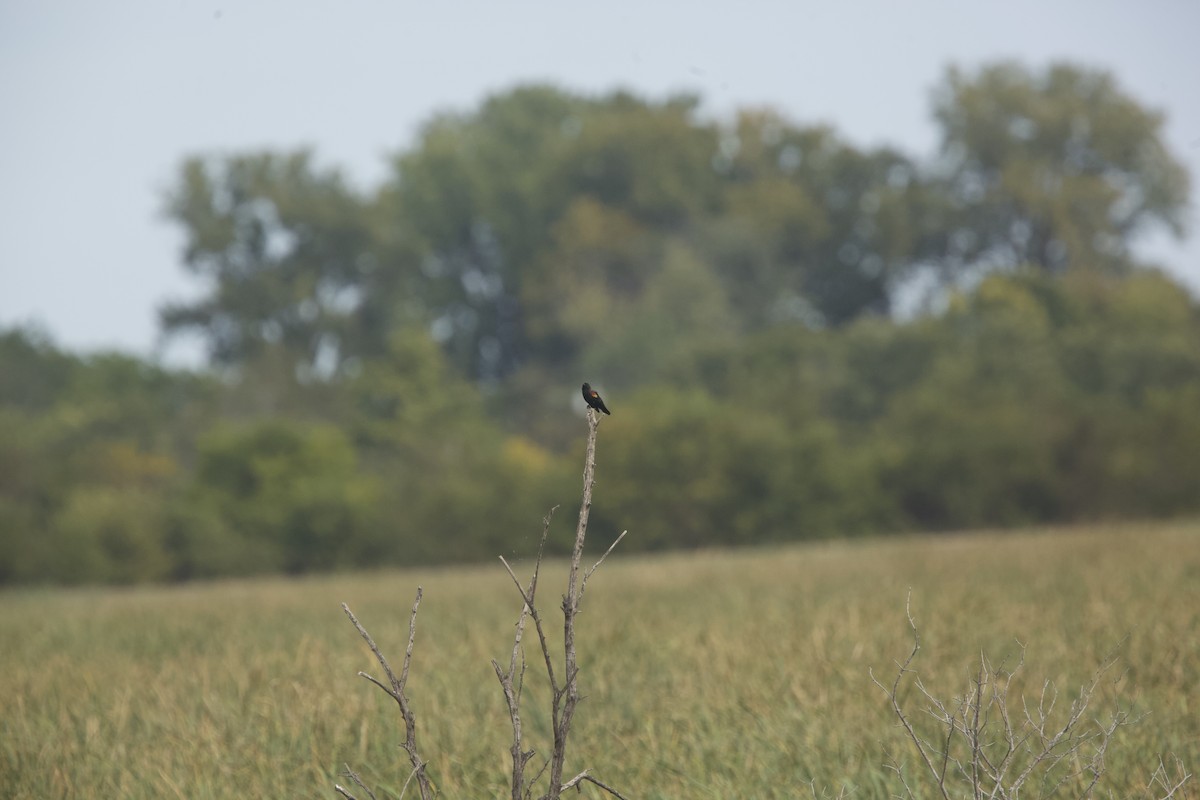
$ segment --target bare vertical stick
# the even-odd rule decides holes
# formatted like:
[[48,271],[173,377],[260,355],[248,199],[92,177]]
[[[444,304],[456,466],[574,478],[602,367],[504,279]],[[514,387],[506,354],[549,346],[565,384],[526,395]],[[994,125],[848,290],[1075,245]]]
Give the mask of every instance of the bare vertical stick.
[[[523,800],[526,794],[525,766],[535,753],[534,749],[524,750],[522,724],[519,710],[525,669],[524,653],[521,647],[526,619],[532,616],[539,637],[553,692],[557,693],[558,689],[544,634],[535,604],[536,589],[543,553],[553,515],[557,509],[555,505],[543,520],[543,530],[534,571],[528,589],[523,588],[505,559],[501,555],[500,559],[522,595],[523,607],[517,623],[513,647],[506,672],[494,658],[491,662],[504,693],[513,731],[513,742],[510,750],[512,761],[511,797],[515,800]],[[518,656],[520,660],[520,672],[517,671]]]
[[565,673],[564,698],[560,716],[556,721],[554,733],[555,744],[550,767],[549,800],[555,800],[561,792],[567,738],[579,697],[577,660],[575,644],[575,618],[579,608],[578,582],[583,549],[585,541],[594,483],[596,438],[600,417],[598,412],[589,408],[587,412],[588,432],[583,478],[583,494],[572,557],[569,571],[567,593],[563,600]]

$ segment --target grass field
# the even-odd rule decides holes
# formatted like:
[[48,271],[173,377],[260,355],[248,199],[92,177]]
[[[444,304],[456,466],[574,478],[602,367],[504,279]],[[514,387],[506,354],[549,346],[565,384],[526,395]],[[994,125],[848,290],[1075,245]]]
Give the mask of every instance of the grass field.
[[[929,689],[947,698],[962,694],[982,650],[996,662],[1026,647],[1025,693],[1051,679],[1068,698],[1118,645],[1118,661],[1091,708],[1102,718],[1119,706],[1145,718],[1116,732],[1099,796],[1143,797],[1160,756],[1177,756],[1193,771],[1200,771],[1200,523],[829,543],[753,551],[707,552],[609,560],[589,585],[579,630],[583,693],[568,770],[587,768],[631,798],[797,798],[845,789],[855,798],[885,798],[903,791],[895,774],[884,767],[889,751],[906,762],[916,781],[917,763],[868,669],[890,681],[911,643],[904,610],[908,591],[924,645],[915,665]],[[338,606],[346,601],[398,665],[416,585],[425,587],[409,691],[418,717],[418,742],[443,797],[502,797],[506,794],[509,724],[489,659],[506,657],[520,601],[501,565],[119,590],[10,591],[0,594],[0,798],[328,798],[345,762],[385,796],[396,796],[408,773],[400,749],[404,729],[389,699],[355,673],[378,667]],[[548,734],[545,682],[531,651],[525,712],[527,736],[544,753]],[[564,568],[557,563],[543,576],[544,613],[554,613]],[[1177,797],[1199,797],[1196,778]],[[533,530],[517,550],[533,549]],[[582,797],[606,796],[589,786]]]

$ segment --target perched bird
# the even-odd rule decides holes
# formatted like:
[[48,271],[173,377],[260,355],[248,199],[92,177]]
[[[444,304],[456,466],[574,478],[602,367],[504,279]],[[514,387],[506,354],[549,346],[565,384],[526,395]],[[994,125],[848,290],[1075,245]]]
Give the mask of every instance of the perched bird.
[[611,415],[611,413],[598,393],[590,387],[590,384],[585,382],[582,386],[582,394],[588,406],[594,409],[601,411],[607,415]]

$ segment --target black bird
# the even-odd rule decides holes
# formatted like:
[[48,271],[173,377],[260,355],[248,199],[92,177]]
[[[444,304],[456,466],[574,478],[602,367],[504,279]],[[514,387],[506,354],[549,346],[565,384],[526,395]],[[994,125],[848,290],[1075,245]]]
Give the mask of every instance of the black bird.
[[601,411],[607,415],[612,415],[598,393],[590,387],[590,384],[585,382],[582,386],[582,394],[588,406],[594,409]]

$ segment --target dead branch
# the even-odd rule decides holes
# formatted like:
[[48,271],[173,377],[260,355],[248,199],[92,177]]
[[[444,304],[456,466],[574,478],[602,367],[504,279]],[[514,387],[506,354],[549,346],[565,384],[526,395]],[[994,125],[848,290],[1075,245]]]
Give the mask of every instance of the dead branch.
[[422,588],[418,587],[410,618],[408,641],[400,677],[396,676],[387,660],[368,632],[344,602],[341,607],[369,647],[384,671],[390,685],[386,685],[364,671],[357,674],[373,683],[395,700],[398,705],[405,723],[406,737],[402,746],[408,755],[413,769],[409,781],[415,776],[422,800],[432,800],[433,790],[425,770],[426,762],[420,756],[417,749],[415,716],[411,710],[405,690],[415,638],[415,622],[422,596]]
[[[984,652],[962,698],[949,705],[926,688],[912,666],[921,646],[917,627],[906,602],[906,613],[914,644],[906,660],[897,663],[899,673],[889,689],[871,674],[872,681],[885,693],[900,724],[943,799],[961,795],[981,800],[1016,800],[1025,784],[1037,783],[1040,797],[1049,798],[1061,791],[1090,798],[1105,774],[1105,754],[1117,730],[1132,721],[1128,713],[1118,710],[1106,721],[1089,719],[1087,711],[1094,702],[1103,678],[1116,662],[1115,650],[1107,656],[1088,681],[1082,685],[1067,710],[1056,712],[1058,691],[1046,680],[1035,700],[1022,696],[1020,718],[1014,719],[1007,690],[1025,662],[1025,648],[1020,643],[1020,656],[1014,668],[993,667]],[[926,703],[925,711],[942,729],[933,740],[921,737],[900,700],[901,687],[908,675]],[[1161,762],[1150,783],[1163,791],[1162,798],[1172,798],[1190,776],[1181,768],[1170,778]],[[887,766],[896,772],[908,798],[920,795],[907,783],[903,767],[893,756]]]
[[[543,520],[543,529],[534,570],[528,589],[523,588],[511,568],[501,555],[500,559],[522,595],[524,604],[518,619],[508,670],[504,671],[494,658],[491,663],[504,693],[513,733],[513,740],[510,750],[512,760],[511,791],[512,800],[523,800],[527,792],[527,784],[524,774],[525,766],[535,754],[535,749],[524,750],[520,705],[526,664],[521,646],[526,619],[533,614],[553,691],[557,693],[552,662],[535,604],[536,589],[544,548],[554,513],[558,507],[554,506]],[[520,659],[520,673],[516,672],[518,659]]]
[[592,783],[620,800],[629,800],[618,791],[592,776],[588,770],[585,771],[576,776],[563,785],[562,789],[564,791],[577,786],[584,781]]
[[[516,677],[517,663],[526,617],[532,619],[537,632],[551,690],[551,713],[553,740],[549,758],[542,769],[549,769],[548,787],[541,800],[556,800],[563,792],[584,782],[590,782],[618,798],[623,798],[618,792],[592,777],[587,770],[564,783],[563,772],[572,720],[580,698],[578,684],[579,669],[575,641],[575,624],[587,582],[624,536],[624,531],[591,567],[580,571],[595,478],[595,452],[599,415],[590,408],[587,413],[588,435],[583,476],[582,502],[568,574],[567,591],[562,600],[564,642],[561,684],[555,666],[555,659],[549,646],[536,601],[536,588],[551,517],[546,518],[533,575],[526,589],[506,561],[500,558],[521,596],[523,604],[507,672],[494,660],[493,666],[504,692],[513,729],[513,743],[510,749],[513,765],[511,800],[522,800],[532,795],[532,786],[541,777],[541,771],[531,780],[525,777],[523,770],[535,751],[524,749],[519,713],[520,679]],[[523,677],[524,656],[521,660]]]
[[1157,796],[1163,800],[1171,800],[1193,775],[1185,767],[1181,759],[1174,755],[1172,768],[1168,768],[1160,757],[1159,765],[1154,772],[1147,787],[1148,790],[1153,790],[1157,787],[1161,793]]
[[600,418],[598,412],[588,409],[587,417],[589,431],[585,455],[582,499],[568,578],[567,592],[562,603],[564,618],[564,700],[554,725],[554,748],[552,752],[547,800],[556,800],[562,792],[562,781],[568,735],[579,698],[577,656],[575,642],[575,618],[579,610],[579,598],[577,587],[594,485],[596,437]]
[[[595,473],[595,452],[599,415],[591,409],[587,410],[588,436],[583,477],[583,496],[567,582],[567,592],[562,598],[564,641],[561,684],[536,600],[539,575],[554,509],[545,517],[532,577],[525,587],[506,560],[500,559],[523,600],[506,669],[495,658],[490,662],[502,688],[512,730],[511,758],[512,762],[511,800],[528,800],[543,774],[549,769],[548,787],[540,800],[557,800],[564,791],[588,781],[619,800],[628,799],[585,770],[564,783],[562,777],[571,725],[579,698],[578,678],[579,672],[575,641],[575,623],[588,580],[628,532],[622,532],[591,567],[580,573]],[[551,690],[551,715],[554,739],[551,754],[531,778],[526,775],[526,767],[537,751],[525,748],[521,710],[525,672],[524,637],[528,620],[533,621]],[[431,800],[434,794],[416,745],[415,719],[405,691],[414,647],[416,617],[423,592],[419,586],[410,617],[409,635],[402,670],[398,678],[371,636],[345,604],[341,605],[385,672],[387,684],[364,672],[358,673],[395,699],[405,721],[406,735],[404,746],[413,768],[401,791],[401,798],[415,777],[422,800]],[[346,775],[353,784],[374,800],[374,795],[348,767]],[[335,783],[335,790],[346,800],[358,800],[351,791]]]
[[[364,792],[370,800],[377,800],[376,795],[365,785],[360,776],[349,767],[349,765],[345,765],[345,772],[342,774],[357,787]],[[335,784],[334,789],[347,800],[359,800],[356,796],[339,784]]]
[[581,581],[578,596],[578,603],[581,604],[583,595],[588,581],[593,573],[594,573],[629,531],[625,530],[614,540],[602,556],[597,560],[593,566],[586,570]]
[[[920,642],[919,631],[911,613],[911,589],[906,602],[906,613],[913,639],[913,647],[907,658],[903,662],[898,664],[898,673],[890,691],[875,677],[872,670],[869,674],[873,682],[888,694],[894,711],[915,746],[925,765],[934,779],[944,800],[951,800],[944,784],[944,773],[940,775],[930,756],[930,749],[919,737],[899,704],[899,689],[905,675],[911,673],[910,666],[920,651]],[[900,773],[899,764],[895,770]]]

